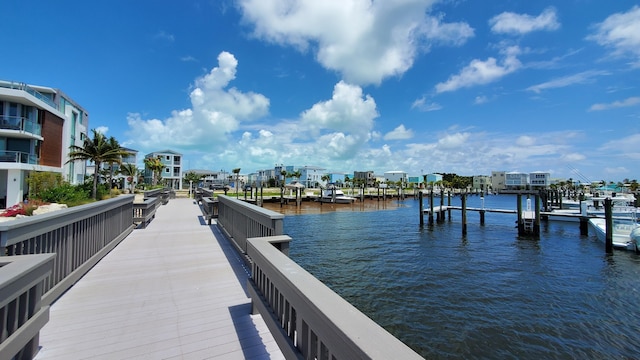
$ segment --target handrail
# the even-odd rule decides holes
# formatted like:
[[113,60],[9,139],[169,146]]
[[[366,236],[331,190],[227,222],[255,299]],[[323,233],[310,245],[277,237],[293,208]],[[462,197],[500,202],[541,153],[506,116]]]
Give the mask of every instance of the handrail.
[[14,130],[31,133],[40,136],[41,134],[41,125],[25,117],[17,116],[2,115],[0,118],[0,129]]
[[133,222],[137,224],[142,228],[146,228],[149,222],[155,218],[155,214],[156,210],[160,203],[160,198],[156,197],[152,197],[144,200],[143,202],[139,203],[134,202],[133,205]]
[[59,110],[59,108],[51,99],[34,89],[29,86],[25,83],[21,82],[5,81],[0,81],[0,87],[24,91],[57,110]]
[[275,246],[284,242],[288,244],[291,239],[287,235],[247,239],[247,254],[252,263],[252,275],[247,284],[253,307],[253,314],[259,312],[267,324],[277,343],[287,358],[324,359],[422,359],[420,355],[396,338],[301,267]]
[[279,213],[256,206],[252,206],[238,199],[223,195],[218,195],[218,218],[217,223],[232,240],[241,252],[246,254],[247,248],[246,239],[252,237],[259,237],[281,235],[283,234],[283,223],[284,215]]
[[9,151],[3,150],[5,151],[0,151],[0,162],[11,163],[35,164],[39,163],[38,162],[36,154],[31,154],[23,152],[17,151]]
[[32,359],[39,350],[39,331],[49,320],[49,306],[42,304],[43,280],[51,273],[54,262],[55,254],[24,255],[22,256],[0,257],[0,320],[0,359]]
[[0,224],[0,257],[30,254],[57,253],[52,274],[45,281],[43,303],[49,304],[65,291],[120,242],[133,230],[133,203],[134,195],[123,195],[115,198],[34,216],[22,218]]

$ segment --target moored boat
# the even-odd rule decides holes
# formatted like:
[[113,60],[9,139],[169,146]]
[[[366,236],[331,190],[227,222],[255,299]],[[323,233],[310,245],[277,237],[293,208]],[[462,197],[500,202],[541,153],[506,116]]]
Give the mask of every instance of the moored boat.
[[[613,221],[612,240],[614,248],[636,251],[640,251],[640,225],[633,221]],[[602,218],[591,218],[589,221],[589,225],[594,231],[599,240],[606,243],[606,220]]]

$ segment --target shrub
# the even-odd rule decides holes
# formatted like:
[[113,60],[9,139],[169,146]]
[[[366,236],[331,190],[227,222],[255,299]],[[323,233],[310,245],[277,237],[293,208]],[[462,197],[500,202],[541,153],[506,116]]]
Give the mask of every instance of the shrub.
[[64,203],[70,206],[74,206],[88,202],[90,197],[86,190],[81,186],[75,186],[68,183],[64,183],[57,187],[48,189],[40,193],[38,198],[42,201],[52,203]]

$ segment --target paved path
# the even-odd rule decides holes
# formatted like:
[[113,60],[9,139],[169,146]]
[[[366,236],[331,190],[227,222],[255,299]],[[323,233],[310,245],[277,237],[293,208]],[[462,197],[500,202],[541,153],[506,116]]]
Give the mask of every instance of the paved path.
[[154,219],[146,229],[137,229],[103,259],[85,276],[51,306],[50,319],[40,333],[40,350],[36,360],[65,359],[283,359],[282,355],[261,317],[257,315],[250,315],[250,300],[244,290],[248,274],[242,262],[214,225],[208,226],[202,218],[200,209],[192,199],[178,198],[159,208]]

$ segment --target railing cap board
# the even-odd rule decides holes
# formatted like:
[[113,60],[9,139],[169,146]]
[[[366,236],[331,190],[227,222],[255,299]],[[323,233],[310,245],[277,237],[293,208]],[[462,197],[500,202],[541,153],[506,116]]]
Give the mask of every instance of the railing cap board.
[[0,223],[0,247],[5,247],[30,238],[64,226],[85,218],[117,208],[129,203],[133,204],[134,195],[121,195],[115,198],[98,201],[88,204],[73,207],[43,214],[16,219],[8,222]]
[[36,254],[33,255],[4,256],[0,257],[0,309],[18,296],[41,281],[51,272],[56,254]]
[[245,210],[261,215],[263,217],[267,217],[273,220],[284,219],[284,215],[280,213],[257,206],[229,196],[222,195],[218,195],[218,200],[228,206],[235,207],[241,207]]
[[[333,341],[333,345],[344,344],[345,348],[340,350],[347,352],[355,352],[356,356],[361,355],[373,359],[422,359],[422,357],[333,291],[323,283],[273,246],[272,242],[291,241],[290,237],[286,235],[252,238],[247,239],[248,244],[247,253],[252,260],[265,271],[264,265],[270,266],[269,270],[276,272],[279,278],[268,278],[281,292],[289,297],[290,302],[318,336],[319,338]],[[302,303],[309,304],[303,310]],[[285,289],[294,289],[287,294]],[[291,292],[299,299],[293,299]]]

